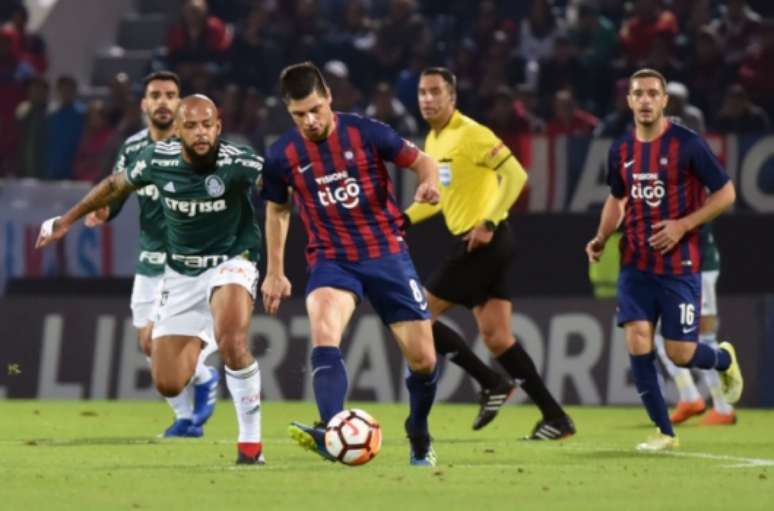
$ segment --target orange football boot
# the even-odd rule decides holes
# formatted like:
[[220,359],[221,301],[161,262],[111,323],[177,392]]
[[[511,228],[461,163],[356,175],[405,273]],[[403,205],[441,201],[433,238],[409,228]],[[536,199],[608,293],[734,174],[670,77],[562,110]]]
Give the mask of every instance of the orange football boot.
[[706,408],[705,402],[701,397],[697,400],[693,401],[679,401],[676,406],[676,407],[671,416],[671,420],[673,424],[679,424],[684,422],[691,417],[703,414]]
[[731,411],[731,413],[727,414],[720,413],[713,409],[702,419],[701,424],[706,426],[713,425],[732,425],[736,424],[737,420],[736,416],[735,411]]

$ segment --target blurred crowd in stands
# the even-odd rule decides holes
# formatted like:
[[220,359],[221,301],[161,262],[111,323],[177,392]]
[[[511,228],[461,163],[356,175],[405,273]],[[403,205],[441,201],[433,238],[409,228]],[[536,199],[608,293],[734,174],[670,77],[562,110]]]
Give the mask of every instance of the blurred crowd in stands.
[[[408,138],[425,132],[416,101],[419,71],[430,65],[446,65],[456,73],[459,85],[458,105],[467,114],[490,126],[509,145],[529,134],[615,137],[630,127],[631,115],[626,104],[627,75],[644,65],[658,69],[669,78],[670,114],[697,131],[721,133],[749,133],[770,131],[774,100],[774,0],[208,0],[181,0],[178,18],[170,20],[166,43],[148,63],[148,71],[169,68],[181,74],[185,93],[199,92],[212,96],[220,107],[226,136],[263,150],[266,138],[287,128],[291,122],[275,92],[278,74],[285,65],[311,59],[324,70],[332,90],[336,110],[361,112],[389,123]],[[144,125],[138,102],[141,91],[125,73],[116,74],[108,91],[96,97],[70,76],[47,76],[46,42],[27,31],[28,12],[16,1],[0,0],[0,176],[12,176],[95,181],[107,174],[121,141]]]

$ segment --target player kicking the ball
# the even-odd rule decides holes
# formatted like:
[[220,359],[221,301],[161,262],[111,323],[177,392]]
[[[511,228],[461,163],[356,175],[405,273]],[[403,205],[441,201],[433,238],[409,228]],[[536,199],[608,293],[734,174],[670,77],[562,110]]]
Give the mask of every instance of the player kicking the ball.
[[269,149],[262,194],[266,201],[267,274],[262,287],[264,305],[268,313],[276,314],[281,300],[290,295],[291,285],[284,273],[283,260],[290,213],[290,190],[306,229],[308,238],[307,255],[309,274],[306,290],[306,304],[311,326],[313,387],[322,424],[314,426],[291,423],[290,434],[300,445],[332,460],[324,445],[324,425],[343,408],[347,390],[347,375],[339,346],[342,335],[358,303],[366,296],[384,323],[389,326],[409,365],[406,383],[410,397],[410,414],[404,425],[411,445],[410,464],[432,466],[437,464],[429,433],[428,416],[434,400],[438,375],[428,304],[402,236],[401,214],[383,161],[392,161],[398,166],[410,168],[418,174],[419,182],[415,197],[416,201],[435,203],[439,200],[437,167],[434,161],[382,123],[355,115],[332,112],[331,93],[319,70],[311,62],[289,66],[281,74],[280,87],[284,101],[296,127],[283,134]]

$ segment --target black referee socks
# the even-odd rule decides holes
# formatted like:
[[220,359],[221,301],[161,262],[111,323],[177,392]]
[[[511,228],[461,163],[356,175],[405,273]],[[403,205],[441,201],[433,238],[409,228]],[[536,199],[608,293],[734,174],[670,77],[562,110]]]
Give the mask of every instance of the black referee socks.
[[546,387],[531,358],[517,341],[513,346],[497,357],[498,361],[512,378],[520,381],[520,386],[540,409],[545,419],[554,419],[563,417],[565,413]]
[[461,336],[452,329],[440,321],[436,321],[432,327],[436,351],[440,355],[451,355],[450,360],[459,366],[468,374],[476,380],[482,388],[488,389],[496,386],[502,381],[503,377],[484,363],[471,349]]

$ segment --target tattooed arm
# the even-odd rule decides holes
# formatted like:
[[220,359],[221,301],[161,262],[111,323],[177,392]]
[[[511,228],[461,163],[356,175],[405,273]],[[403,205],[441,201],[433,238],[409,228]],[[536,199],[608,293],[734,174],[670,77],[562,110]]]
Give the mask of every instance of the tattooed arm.
[[118,173],[112,174],[104,179],[93,188],[74,206],[63,215],[44,222],[34,248],[40,248],[65,236],[71,226],[78,220],[89,213],[105,206],[114,201],[126,198],[136,188],[129,182],[125,171]]

